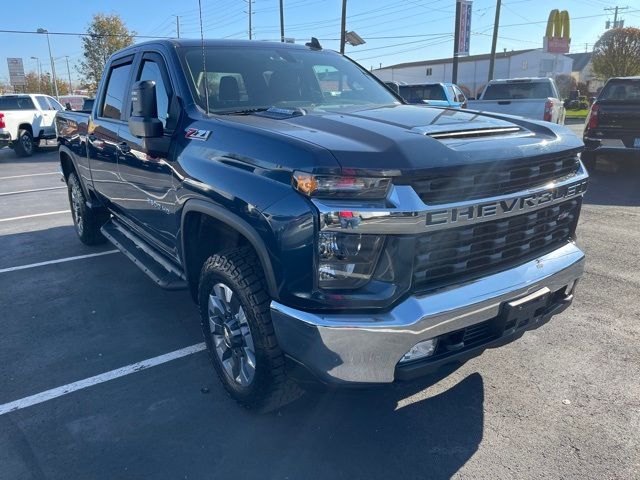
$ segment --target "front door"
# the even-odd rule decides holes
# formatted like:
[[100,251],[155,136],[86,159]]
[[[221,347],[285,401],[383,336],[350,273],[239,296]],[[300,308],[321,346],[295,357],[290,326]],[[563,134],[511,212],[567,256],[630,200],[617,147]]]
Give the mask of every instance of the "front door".
[[[119,171],[124,185],[123,206],[130,218],[150,237],[171,253],[175,253],[178,224],[176,217],[176,206],[177,202],[172,163],[169,159],[171,139],[176,127],[177,119],[174,96],[174,91],[163,60],[159,54],[149,52],[144,54],[136,68],[135,81],[150,80],[155,82],[158,118],[162,121],[164,132],[163,138],[141,139],[133,136],[125,124],[120,131],[120,154],[118,158]],[[127,108],[130,115],[130,103]]]

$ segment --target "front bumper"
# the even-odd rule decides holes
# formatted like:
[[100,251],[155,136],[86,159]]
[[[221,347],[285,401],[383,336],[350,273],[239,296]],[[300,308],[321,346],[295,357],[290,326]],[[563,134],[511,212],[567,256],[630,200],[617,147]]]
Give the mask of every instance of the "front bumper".
[[[517,267],[426,295],[409,297],[388,312],[369,314],[333,314],[312,313],[294,309],[273,301],[271,305],[271,316],[280,346],[287,355],[302,364],[323,382],[333,384],[357,384],[390,383],[397,379],[411,378],[453,361],[465,359],[480,353],[486,348],[515,339],[526,329],[535,328],[566,307],[571,302],[573,285],[581,277],[584,267],[584,253],[573,243],[567,243],[563,247]],[[488,337],[486,342],[467,349],[463,348],[443,358],[398,365],[401,359],[417,342],[436,337],[445,336],[498,318],[505,303],[541,290],[548,289],[551,299],[557,300],[545,312],[526,322],[527,328],[511,327],[498,337]]]

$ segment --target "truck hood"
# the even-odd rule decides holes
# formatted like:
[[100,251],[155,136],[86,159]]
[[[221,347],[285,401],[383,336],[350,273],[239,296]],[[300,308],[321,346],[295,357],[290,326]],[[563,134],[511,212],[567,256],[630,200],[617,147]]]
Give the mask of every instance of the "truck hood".
[[464,110],[407,105],[392,105],[379,107],[327,113],[315,113],[283,119],[277,119],[254,115],[225,117],[225,119],[294,138],[328,149],[339,163],[343,170],[376,172],[386,175],[400,175],[434,168],[548,155],[580,149],[583,143],[569,129],[547,123]]

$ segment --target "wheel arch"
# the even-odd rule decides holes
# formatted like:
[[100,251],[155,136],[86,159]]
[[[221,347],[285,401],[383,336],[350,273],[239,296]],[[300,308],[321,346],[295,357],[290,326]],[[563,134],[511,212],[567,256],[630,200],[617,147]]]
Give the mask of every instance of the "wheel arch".
[[32,136],[33,137],[34,135],[33,128],[31,124],[29,123],[20,123],[18,127],[18,132],[21,130],[27,130]]
[[[182,210],[180,229],[180,254],[186,277],[190,284],[193,296],[195,287],[191,284],[200,272],[193,272],[193,265],[190,261],[192,253],[190,249],[189,238],[190,231],[189,226],[189,220],[194,214],[208,217],[215,221],[236,232],[254,249],[260,261],[265,277],[269,294],[274,299],[277,294],[277,281],[269,253],[263,240],[254,228],[246,221],[237,215],[222,207],[209,202],[197,199],[193,199],[186,202]],[[197,284],[195,289],[197,293]]]

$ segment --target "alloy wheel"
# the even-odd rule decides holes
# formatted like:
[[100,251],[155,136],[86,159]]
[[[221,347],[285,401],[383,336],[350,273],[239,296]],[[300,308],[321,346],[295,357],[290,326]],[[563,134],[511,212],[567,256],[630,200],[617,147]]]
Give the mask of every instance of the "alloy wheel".
[[213,347],[227,377],[234,383],[245,388],[251,384],[255,376],[256,361],[254,344],[247,318],[238,298],[230,287],[223,283],[216,283],[213,287],[208,299],[208,314],[211,338]]

